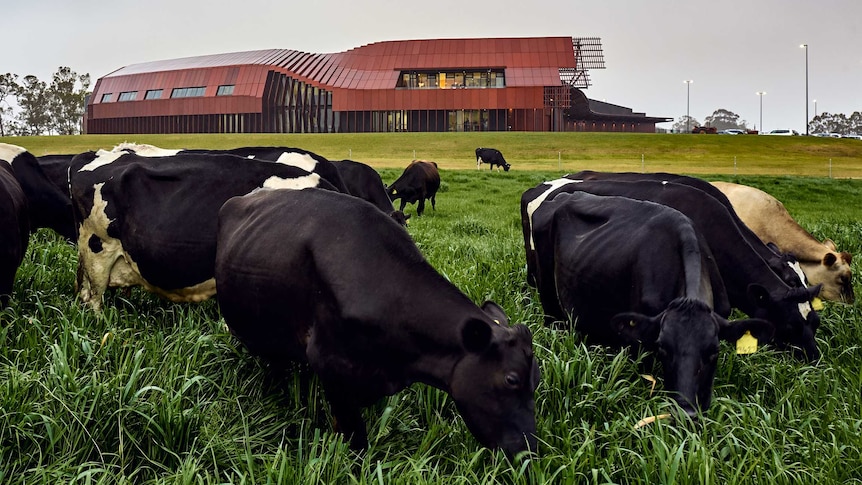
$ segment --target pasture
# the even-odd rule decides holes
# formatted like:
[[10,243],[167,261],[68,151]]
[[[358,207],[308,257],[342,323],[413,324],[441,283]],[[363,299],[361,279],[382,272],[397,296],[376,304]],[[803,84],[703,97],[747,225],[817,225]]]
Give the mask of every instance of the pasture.
[[[862,257],[862,181],[847,177],[862,177],[862,141],[812,138],[593,134],[442,134],[245,136],[98,136],[1,139],[27,147],[36,155],[79,152],[130,140],[170,148],[284,144],[308,149],[332,159],[350,158],[372,164],[390,184],[413,156],[439,161],[442,181],[436,208],[410,220],[409,232],[429,262],[477,303],[490,298],[503,306],[512,321],[530,326],[543,375],[535,399],[540,453],[526,461],[508,462],[502,453],[482,448],[467,430],[446,393],[418,384],[365,410],[370,449],[357,455],[331,429],[329,414],[316,384],[270,382],[261,364],[230,336],[219,316],[217,303],[172,304],[140,290],[108,292],[102,316],[83,307],[75,298],[76,249],[46,230],[35,235],[18,275],[10,307],[0,313],[0,483],[464,483],[862,483],[862,312],[859,307],[826,302],[817,338],[824,358],[812,366],[766,347],[751,355],[736,355],[730,345],[722,344],[711,407],[697,422],[661,421],[635,430],[638,420],[669,411],[660,378],[655,385],[641,375],[659,375],[659,369],[644,369],[626,353],[588,346],[570,329],[545,327],[536,292],[527,285],[518,203],[522,192],[542,182],[579,169],[673,171],[757,186],[783,201],[796,220],[817,238],[832,237],[839,249],[853,253],[856,274]],[[509,173],[475,171],[475,146],[497,146],[513,166]]]

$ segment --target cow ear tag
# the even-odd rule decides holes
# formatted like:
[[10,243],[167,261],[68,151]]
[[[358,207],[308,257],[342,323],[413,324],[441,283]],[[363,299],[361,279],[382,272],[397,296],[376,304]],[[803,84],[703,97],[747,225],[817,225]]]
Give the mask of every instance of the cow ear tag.
[[500,324],[501,326],[501,322],[497,319],[493,319],[494,323],[499,326]]
[[737,340],[736,345],[736,353],[741,355],[744,354],[751,354],[756,352],[757,348],[757,340],[749,331],[745,331],[745,333]]
[[815,297],[812,301],[811,303],[812,307],[815,311],[821,311],[824,307],[824,305],[822,301],[819,297]]

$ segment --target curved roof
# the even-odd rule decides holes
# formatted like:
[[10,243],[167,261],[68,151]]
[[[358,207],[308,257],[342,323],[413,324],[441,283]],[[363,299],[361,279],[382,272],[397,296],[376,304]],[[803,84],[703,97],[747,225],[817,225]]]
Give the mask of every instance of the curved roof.
[[543,86],[560,84],[560,68],[577,68],[571,37],[533,37],[526,38],[443,39],[388,41],[369,44],[340,53],[318,54],[286,49],[271,49],[199,56],[134,64],[119,69],[101,78],[106,80],[122,77],[171,71],[254,65],[277,67],[302,81],[327,89],[390,89],[395,87],[400,70],[448,70],[485,68],[506,69],[507,86]]

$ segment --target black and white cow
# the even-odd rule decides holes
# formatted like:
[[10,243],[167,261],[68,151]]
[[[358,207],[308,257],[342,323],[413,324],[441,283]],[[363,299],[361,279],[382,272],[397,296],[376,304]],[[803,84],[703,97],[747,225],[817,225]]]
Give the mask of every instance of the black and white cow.
[[[648,180],[634,181],[620,181],[602,180],[580,181],[563,178],[540,184],[522,194],[521,209],[526,253],[529,273],[535,274],[535,253],[530,226],[533,211],[544,201],[551,199],[560,193],[583,192],[608,196],[621,196],[664,204],[677,210],[689,217],[708,243],[722,276],[731,305],[752,317],[768,320],[775,325],[774,343],[781,348],[794,347],[794,352],[798,357],[813,360],[820,358],[814,334],[820,323],[819,315],[811,308],[811,301],[821,291],[819,286],[808,288],[790,286],[778,276],[741,234],[727,209],[714,198],[693,187],[681,184]],[[715,309],[721,316],[728,318],[730,309],[721,308],[716,304]]]
[[101,309],[102,297],[107,287],[139,285],[172,301],[202,301],[216,293],[213,277],[218,209],[232,196],[243,195],[259,187],[299,189],[309,187],[335,188],[318,175],[293,166],[249,159],[225,154],[183,154],[153,158],[126,152],[100,152],[84,152],[73,159],[70,170],[70,185],[78,231],[78,286],[80,298],[97,310]]
[[379,173],[372,167],[361,162],[350,160],[331,161],[337,169],[349,194],[369,202],[385,213],[389,215],[402,225],[406,225],[409,217],[399,210],[394,210],[392,202],[387,193],[387,189]]
[[6,161],[0,158],[0,310],[8,304],[13,288],[16,273],[24,258],[27,248],[30,234],[29,219],[26,196],[15,177],[11,165]]
[[426,198],[431,201],[432,208],[436,210],[436,194],[440,185],[440,178],[437,163],[432,161],[413,160],[405,169],[399,178],[386,189],[391,201],[401,198],[399,210],[403,212],[407,203],[417,203],[417,216],[421,216],[424,211]]
[[505,160],[501,152],[494,148],[482,148],[480,147],[475,150],[477,162],[477,170],[479,170],[482,163],[486,163],[489,165],[489,169],[493,169],[496,164],[498,171],[501,167],[505,171],[509,171],[510,165]]
[[10,144],[0,143],[0,160],[4,160],[9,163],[16,178],[27,199],[30,232],[40,228],[50,228],[69,241],[74,241],[76,237],[71,201],[68,190],[63,190],[61,182],[48,176],[37,158],[24,148]]
[[752,247],[790,287],[809,287],[807,279],[801,266],[795,255],[780,251],[777,246],[764,243],[739,216],[727,196],[720,190],[709,182],[699,178],[676,174],[660,172],[649,173],[625,172],[601,172],[587,170],[564,176],[564,178],[575,180],[604,180],[627,181],[652,180],[662,182],[672,182],[691,186],[714,198],[726,208],[740,233]]
[[770,339],[774,329],[771,323],[757,319],[730,322],[713,310],[713,301],[722,301],[726,307],[727,296],[718,270],[709,248],[688,217],[665,205],[613,196],[597,196],[581,191],[544,200],[532,213],[532,234],[538,261],[536,275],[543,308],[559,320],[576,322],[576,329],[592,342],[615,347],[639,345],[656,353],[662,364],[666,386],[682,409],[690,416],[709,409],[720,339],[735,342],[748,330],[760,340]]
[[335,192],[309,189],[300,191],[262,190],[227,201],[220,211],[215,274],[220,310],[233,334],[252,352],[278,368],[290,362],[308,362],[322,384],[338,429],[349,437],[353,448],[365,448],[368,439],[361,409],[418,381],[442,389],[450,395],[468,427],[482,445],[503,448],[510,456],[526,450],[536,450],[534,396],[540,372],[533,353],[531,333],[525,325],[510,326],[500,306],[488,301],[480,308],[429,265],[404,229],[372,205]]
[[261,146],[263,147],[242,147],[221,150],[201,149],[165,149],[146,144],[124,143],[114,147],[112,151],[131,151],[142,156],[169,156],[185,154],[197,154],[201,155],[212,154],[217,155],[228,154],[251,159],[264,160],[294,166],[319,175],[341,192],[349,193],[337,169],[328,159],[308,150],[292,147]]

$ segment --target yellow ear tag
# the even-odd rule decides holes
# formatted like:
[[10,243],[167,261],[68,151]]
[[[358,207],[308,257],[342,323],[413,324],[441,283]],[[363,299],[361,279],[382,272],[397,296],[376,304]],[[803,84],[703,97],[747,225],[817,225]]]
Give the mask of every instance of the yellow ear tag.
[[756,352],[757,348],[757,339],[751,335],[750,331],[746,331],[743,336],[738,339],[736,343],[736,354],[751,354]]
[[823,309],[824,305],[822,301],[819,297],[815,297],[812,301],[811,303],[812,307],[815,311],[819,311]]
[[501,325],[501,322],[497,319],[493,319],[494,323],[498,325]]

